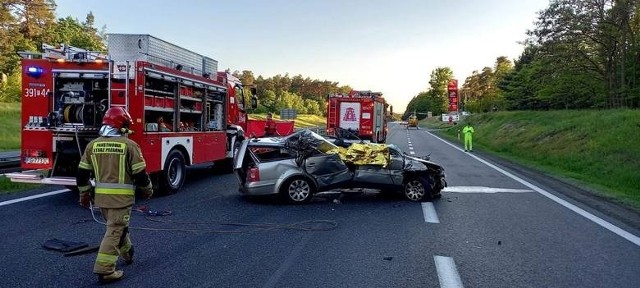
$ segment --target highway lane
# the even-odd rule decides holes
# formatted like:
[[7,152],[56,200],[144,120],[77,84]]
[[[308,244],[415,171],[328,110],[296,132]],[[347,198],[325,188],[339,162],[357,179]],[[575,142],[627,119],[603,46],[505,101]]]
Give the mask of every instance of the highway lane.
[[[428,223],[423,205],[371,193],[340,198],[339,202],[330,197],[317,197],[310,205],[297,206],[285,205],[273,199],[248,200],[238,196],[235,176],[214,173],[205,166],[189,169],[189,178],[183,190],[177,194],[153,199],[137,205],[146,205],[153,210],[171,210],[174,215],[149,219],[175,222],[161,223],[145,220],[139,212],[133,216],[132,227],[193,229],[199,232],[133,230],[132,238],[136,247],[135,264],[124,267],[126,277],[117,286],[203,287],[540,287],[633,287],[640,282],[640,247],[605,229],[446,144],[422,130],[407,130],[392,124],[389,141],[417,155],[431,153],[432,159],[445,165],[450,192],[444,192],[442,199],[432,202],[439,223]],[[17,287],[94,286],[96,278],[91,273],[94,254],[64,258],[59,252],[43,250],[40,245],[50,237],[97,244],[104,230],[100,224],[93,222],[88,211],[78,207],[75,194],[63,194],[0,206],[0,253],[5,261],[0,276],[0,287]],[[275,229],[258,231],[252,227],[220,224],[259,223],[288,224],[308,220],[333,220],[339,225],[331,231],[306,231]],[[4,201],[18,196],[11,195],[0,198]],[[489,188],[503,188],[497,194]]]
[[[590,209],[579,203],[574,204],[608,222],[627,229],[635,235],[636,243],[631,242],[557,203],[482,163],[469,154],[448,145],[423,130],[408,130],[407,137],[417,154],[430,152],[434,161],[444,164],[449,184],[447,190],[456,192],[445,192],[442,201],[435,201],[434,206],[440,219],[440,224],[427,224],[434,232],[439,240],[435,249],[454,258],[465,287],[633,287],[640,283],[640,248],[637,241],[638,231],[626,225]],[[568,201],[573,202],[560,194],[555,194],[555,187],[539,185],[538,179],[524,179],[545,190]],[[509,190],[513,192],[486,193]]]

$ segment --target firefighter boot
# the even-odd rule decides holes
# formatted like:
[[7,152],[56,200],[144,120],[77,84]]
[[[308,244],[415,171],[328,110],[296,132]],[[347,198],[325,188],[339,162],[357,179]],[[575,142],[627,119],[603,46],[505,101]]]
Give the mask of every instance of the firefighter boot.
[[107,283],[114,282],[120,280],[123,276],[123,271],[121,270],[117,270],[109,274],[98,274],[98,279],[100,283]]
[[133,263],[134,249],[134,248],[132,245],[129,250],[121,255],[124,261],[127,265],[129,265]]

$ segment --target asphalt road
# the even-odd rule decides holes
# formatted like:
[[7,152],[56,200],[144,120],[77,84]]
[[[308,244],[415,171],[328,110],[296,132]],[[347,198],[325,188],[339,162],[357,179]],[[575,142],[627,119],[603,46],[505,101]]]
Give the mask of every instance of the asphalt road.
[[[481,153],[468,154],[423,130],[408,130],[392,123],[389,142],[417,155],[431,154],[432,159],[445,167],[449,186],[441,199],[433,202],[415,203],[371,193],[335,198],[337,196],[317,197],[311,204],[300,206],[285,205],[272,198],[248,200],[238,196],[235,176],[228,174],[217,174],[207,167],[191,168],[184,188],[178,194],[155,198],[135,206],[145,205],[153,211],[171,211],[173,215],[144,218],[142,213],[135,213],[132,222],[132,237],[136,250],[134,265],[123,266],[125,277],[116,287],[461,287],[638,287],[640,280],[640,231],[637,226],[558,193],[567,189],[529,173],[503,166],[495,167],[520,180],[514,179],[485,164]],[[90,212],[77,206],[77,196],[67,192],[15,203],[7,202],[21,197],[40,194],[44,191],[31,191],[17,195],[1,195],[0,200],[0,251],[3,261],[0,271],[0,287],[83,287],[97,285],[92,270],[95,253],[64,258],[60,252],[45,250],[40,245],[52,238],[98,244],[105,228],[92,220]],[[327,223],[336,223],[336,227],[327,231],[306,231],[295,227],[316,230],[332,227]]]

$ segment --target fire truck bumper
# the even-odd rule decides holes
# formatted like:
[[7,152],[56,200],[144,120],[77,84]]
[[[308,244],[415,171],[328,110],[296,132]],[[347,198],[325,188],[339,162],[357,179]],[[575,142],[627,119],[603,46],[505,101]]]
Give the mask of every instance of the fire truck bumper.
[[5,177],[10,179],[12,182],[29,183],[37,184],[56,185],[72,186],[76,186],[76,181],[75,177],[60,177],[62,176],[54,177],[44,177],[44,171],[38,170],[31,171],[27,171],[18,173],[6,173]]

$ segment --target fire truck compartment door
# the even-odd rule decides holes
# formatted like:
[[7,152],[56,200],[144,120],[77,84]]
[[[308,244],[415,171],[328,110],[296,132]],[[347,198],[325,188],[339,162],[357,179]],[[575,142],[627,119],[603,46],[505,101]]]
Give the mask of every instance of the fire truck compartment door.
[[339,127],[344,129],[359,130],[360,126],[361,108],[361,104],[358,102],[341,102],[340,105],[340,112]]

